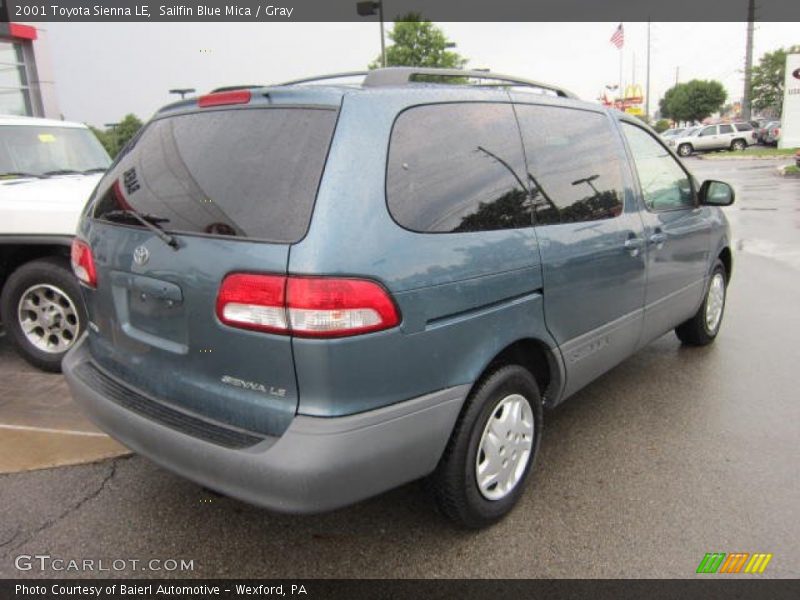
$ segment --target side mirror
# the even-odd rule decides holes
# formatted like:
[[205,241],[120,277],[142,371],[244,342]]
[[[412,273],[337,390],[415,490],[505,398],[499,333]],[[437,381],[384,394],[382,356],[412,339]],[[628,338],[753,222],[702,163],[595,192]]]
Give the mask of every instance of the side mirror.
[[734,203],[735,197],[735,193],[732,187],[728,184],[720,181],[712,180],[705,180],[701,186],[699,192],[699,201],[701,205],[712,206],[728,206]]

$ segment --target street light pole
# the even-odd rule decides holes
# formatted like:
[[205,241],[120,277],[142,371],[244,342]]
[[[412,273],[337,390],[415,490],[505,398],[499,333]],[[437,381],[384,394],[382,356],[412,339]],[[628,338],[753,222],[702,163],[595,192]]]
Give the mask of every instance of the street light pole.
[[646,84],[645,107],[645,112],[648,119],[650,118],[650,76],[651,54],[651,23],[648,18],[647,29],[647,49]]
[[376,9],[379,17],[381,42],[381,67],[387,67],[386,58],[385,46],[384,25],[383,0],[377,1],[368,0],[357,2],[356,6],[358,15],[362,17],[376,15]]
[[383,0],[376,2],[378,6],[379,12],[380,29],[381,43],[381,55],[382,67],[385,68],[386,66],[385,38],[384,33]]

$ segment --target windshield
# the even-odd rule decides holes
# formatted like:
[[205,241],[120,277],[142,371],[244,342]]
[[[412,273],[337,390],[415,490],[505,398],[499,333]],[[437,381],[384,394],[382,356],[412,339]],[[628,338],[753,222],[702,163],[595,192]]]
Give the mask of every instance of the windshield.
[[65,127],[43,127],[10,125],[0,127],[0,177],[27,176],[34,176],[38,177],[106,169],[110,163],[110,158],[90,129]]

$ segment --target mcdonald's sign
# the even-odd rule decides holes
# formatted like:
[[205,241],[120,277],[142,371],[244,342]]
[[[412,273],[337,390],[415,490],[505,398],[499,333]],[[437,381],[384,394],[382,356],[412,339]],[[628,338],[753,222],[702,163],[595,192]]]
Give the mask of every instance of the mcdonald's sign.
[[637,84],[632,85],[628,85],[625,90],[625,93],[623,98],[626,103],[633,104],[640,104],[644,101],[644,97],[641,85]]
[[706,553],[697,568],[696,573],[703,574],[736,574],[740,573],[753,574],[760,574],[764,572],[773,555],[769,553],[751,553],[740,552],[725,554],[727,553],[716,552],[714,553]]

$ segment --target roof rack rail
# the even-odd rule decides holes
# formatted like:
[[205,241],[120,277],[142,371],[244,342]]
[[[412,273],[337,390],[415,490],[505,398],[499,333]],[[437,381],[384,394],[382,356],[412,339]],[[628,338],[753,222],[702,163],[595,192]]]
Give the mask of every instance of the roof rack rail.
[[351,71],[349,72],[343,72],[320,76],[315,76],[293,80],[277,84],[279,86],[300,84],[314,82],[360,76],[367,76],[369,72],[367,71]]
[[575,94],[559,87],[518,77],[495,73],[487,69],[476,69],[472,70],[452,69],[413,67],[390,67],[364,71],[355,71],[303,78],[282,83],[277,85],[292,85],[360,76],[364,77],[362,85],[366,87],[397,86],[412,83],[416,76],[462,77],[500,82],[492,85],[512,84],[518,86],[530,87],[554,92],[558,96],[569,98],[578,98]]
[[213,89],[208,93],[215,93],[233,91],[239,90],[254,89],[264,87],[263,85],[251,84],[245,85],[237,85],[225,86]]
[[364,87],[371,87],[403,85],[413,82],[414,77],[419,76],[461,77],[502,82],[525,87],[531,87],[554,92],[558,96],[569,98],[578,98],[575,94],[559,87],[523,78],[496,73],[486,70],[473,70],[451,69],[407,67],[390,67],[372,70],[367,73],[363,83]]

